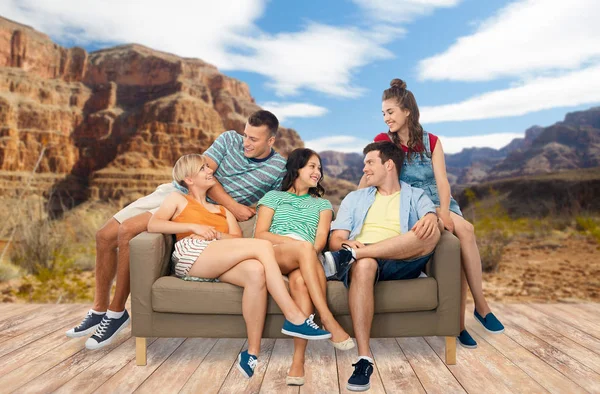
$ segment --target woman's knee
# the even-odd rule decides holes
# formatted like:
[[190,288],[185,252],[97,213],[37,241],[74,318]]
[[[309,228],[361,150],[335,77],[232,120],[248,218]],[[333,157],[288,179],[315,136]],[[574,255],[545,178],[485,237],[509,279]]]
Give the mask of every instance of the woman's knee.
[[297,271],[293,271],[290,275],[288,275],[289,280],[290,290],[295,293],[300,293],[307,292],[307,289],[305,281],[303,277],[300,273],[299,270],[295,270]]
[[474,240],[475,238],[475,231],[474,227],[471,223],[466,220],[462,219],[459,223],[458,227],[456,229],[456,234],[459,239],[459,240],[463,241]]
[[258,287],[262,287],[266,286],[266,279],[265,275],[264,266],[257,260],[250,260],[246,263],[245,272],[245,277],[247,285]]

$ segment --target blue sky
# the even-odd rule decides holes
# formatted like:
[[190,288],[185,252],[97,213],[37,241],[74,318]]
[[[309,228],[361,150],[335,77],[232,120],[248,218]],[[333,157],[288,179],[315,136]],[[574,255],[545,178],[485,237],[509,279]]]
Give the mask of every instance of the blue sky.
[[91,50],[124,43],[134,42],[183,56],[197,57],[216,65],[223,73],[247,82],[257,103],[272,110],[281,118],[284,126],[296,129],[310,148],[358,151],[376,134],[387,130],[381,118],[381,94],[392,78],[403,78],[418,99],[424,128],[441,136],[446,153],[458,152],[462,147],[481,146],[501,147],[533,125],[547,126],[561,120],[567,112],[590,108],[600,103],[600,5],[597,0],[547,1],[533,0],[506,1],[492,0],[404,0],[292,1],[237,0],[234,8],[230,2],[198,1],[165,1],[127,2],[99,2],[75,0],[10,0],[0,3],[0,15],[33,26],[64,46],[79,45]]

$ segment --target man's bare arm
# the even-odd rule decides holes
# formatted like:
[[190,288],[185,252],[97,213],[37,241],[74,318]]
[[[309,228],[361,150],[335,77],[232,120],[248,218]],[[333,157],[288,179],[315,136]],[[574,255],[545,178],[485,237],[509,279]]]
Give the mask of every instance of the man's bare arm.
[[[246,221],[256,214],[254,208],[248,207],[235,201],[224,189],[220,183],[215,177],[215,184],[207,192],[208,197],[220,205],[224,206],[227,209],[235,216],[238,221]],[[216,171],[218,167],[215,161],[209,157],[205,155],[208,166],[214,171]]]

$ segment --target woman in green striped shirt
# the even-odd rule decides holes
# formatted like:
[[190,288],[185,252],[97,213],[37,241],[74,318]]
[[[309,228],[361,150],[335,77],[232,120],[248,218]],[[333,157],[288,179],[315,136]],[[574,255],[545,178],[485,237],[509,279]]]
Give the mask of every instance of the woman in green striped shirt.
[[[268,240],[273,243],[276,258],[283,274],[288,274],[292,297],[305,313],[312,313],[314,304],[327,330],[331,332],[333,345],[338,349],[347,350],[354,347],[354,342],[334,318],[327,305],[325,294],[326,290],[326,280],[324,270],[317,256],[326,245],[333,213],[332,205],[328,200],[321,198],[325,191],[320,182],[323,178],[320,158],[317,153],[309,149],[299,148],[289,154],[281,191],[269,191],[257,204],[258,211],[254,237]],[[294,339],[295,346],[293,361],[286,382],[292,385],[302,385],[304,381],[304,357],[307,341],[300,339]]]

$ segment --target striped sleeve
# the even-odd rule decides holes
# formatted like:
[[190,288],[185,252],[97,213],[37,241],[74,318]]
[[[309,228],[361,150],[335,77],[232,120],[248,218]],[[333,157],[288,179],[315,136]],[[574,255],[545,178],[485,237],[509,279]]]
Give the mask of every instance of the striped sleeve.
[[281,199],[278,192],[273,190],[268,192],[258,201],[257,205],[257,209],[261,206],[263,205],[274,210],[277,208],[281,201]]
[[219,166],[224,158],[227,154],[227,147],[232,145],[232,137],[231,133],[237,133],[234,131],[227,131],[222,133],[204,153],[206,155],[212,159]]
[[319,209],[319,213],[320,212],[327,210],[332,210],[333,212],[333,208],[331,203],[329,200],[321,198],[321,205]]

